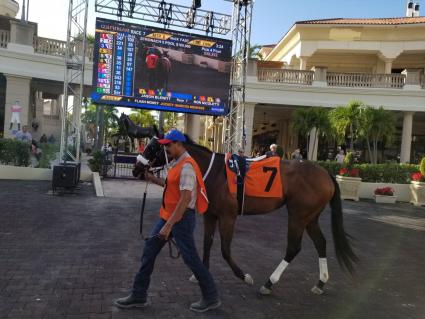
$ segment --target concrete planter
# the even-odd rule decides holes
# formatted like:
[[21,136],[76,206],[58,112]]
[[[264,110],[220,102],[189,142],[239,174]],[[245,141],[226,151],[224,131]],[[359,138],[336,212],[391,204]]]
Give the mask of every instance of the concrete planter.
[[28,167],[13,166],[5,165],[0,165],[0,179],[21,180],[52,180],[52,170],[48,169]]
[[411,198],[411,203],[415,205],[416,206],[425,206],[425,182],[413,182],[410,184]]
[[362,181],[359,192],[359,197],[362,199],[375,199],[374,191],[378,188],[389,187],[393,188],[397,197],[397,201],[402,202],[410,202],[411,198],[409,184],[402,184],[380,183],[376,183],[364,182]]
[[397,196],[379,195],[374,195],[375,199],[375,202],[378,203],[391,204],[395,204],[396,202]]
[[362,179],[357,177],[347,177],[339,175],[338,176],[337,174],[336,179],[339,185],[341,193],[341,199],[348,199],[356,201],[359,201],[359,191]]

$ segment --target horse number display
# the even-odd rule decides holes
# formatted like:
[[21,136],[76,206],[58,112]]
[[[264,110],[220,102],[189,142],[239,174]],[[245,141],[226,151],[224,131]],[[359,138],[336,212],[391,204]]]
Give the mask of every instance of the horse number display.
[[272,186],[278,171],[276,167],[268,167],[264,166],[263,168],[263,172],[267,174],[269,172],[271,172],[271,174],[265,188],[265,192],[270,192]]

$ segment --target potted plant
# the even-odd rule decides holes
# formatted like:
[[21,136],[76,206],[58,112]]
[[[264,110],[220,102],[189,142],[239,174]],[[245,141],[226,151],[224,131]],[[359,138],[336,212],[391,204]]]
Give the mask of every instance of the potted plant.
[[410,186],[411,196],[411,203],[412,203],[416,206],[425,206],[425,157],[421,159],[420,167],[420,171],[412,174],[411,179],[412,177],[412,181]]
[[393,188],[389,187],[382,187],[384,188],[379,188],[375,189],[374,194],[375,202],[378,203],[389,203],[393,204],[396,202],[397,196],[395,196],[395,192]]
[[339,170],[339,174],[335,177],[339,185],[341,194],[341,199],[348,199],[356,201],[359,201],[359,191],[362,179],[359,176],[359,170],[353,167],[354,158],[354,154],[352,152],[348,152],[344,160],[344,166]]

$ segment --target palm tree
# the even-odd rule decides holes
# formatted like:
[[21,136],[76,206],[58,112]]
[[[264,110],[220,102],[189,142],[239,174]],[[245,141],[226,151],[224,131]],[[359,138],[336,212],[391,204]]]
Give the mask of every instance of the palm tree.
[[[370,107],[366,107],[361,111],[360,122],[360,126],[359,133],[360,137],[364,138],[366,142],[370,156],[370,159],[373,164],[377,164],[378,160],[377,158],[378,150],[378,142],[384,142],[389,143],[391,142],[395,132],[395,119],[394,114],[390,111],[385,110],[383,107],[375,108]],[[372,152],[370,142],[372,142],[373,151]]]
[[260,45],[256,44],[249,47],[248,52],[248,57],[250,58],[259,59],[257,60],[262,60],[264,59],[262,55],[259,52],[262,47],[262,45]]
[[354,140],[358,133],[359,125],[360,112],[363,107],[363,103],[359,101],[353,100],[346,106],[342,106],[338,107],[330,112],[330,121],[339,142],[344,142],[348,131],[349,136],[350,140],[350,150],[354,150]]
[[[317,139],[321,136],[330,136],[331,126],[329,120],[329,111],[326,109],[321,107],[317,108],[303,109],[299,109],[295,111],[292,120],[292,125],[294,130],[298,131],[299,134],[309,137],[313,139],[312,147],[315,147]],[[309,143],[307,143],[307,152],[310,156],[309,160],[316,151],[315,149],[311,150],[309,148]],[[313,129],[315,129],[313,137],[311,134]]]
[[119,118],[118,114],[119,112],[117,108],[112,106],[105,106],[104,109],[104,126],[105,136],[108,138],[117,132],[119,127]]
[[133,110],[133,113],[130,114],[129,117],[136,125],[145,126],[150,126],[157,125],[157,121],[150,110],[141,109]]

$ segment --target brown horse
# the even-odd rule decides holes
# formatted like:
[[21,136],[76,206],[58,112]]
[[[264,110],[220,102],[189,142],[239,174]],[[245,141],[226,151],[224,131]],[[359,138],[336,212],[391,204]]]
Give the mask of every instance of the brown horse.
[[[288,221],[287,246],[285,256],[259,292],[263,294],[271,294],[272,286],[278,282],[284,270],[300,251],[303,233],[306,229],[317,250],[319,257],[319,268],[320,274],[318,284],[312,288],[312,292],[318,294],[323,293],[323,288],[329,277],[327,268],[326,249],[326,241],[319,226],[318,220],[321,213],[329,202],[331,209],[332,231],[335,245],[336,255],[341,266],[352,272],[353,264],[358,260],[350,245],[343,227],[343,218],[339,187],[335,179],[329,175],[326,171],[310,162],[290,161],[281,161],[281,178],[285,194],[284,198],[259,198],[246,196],[244,204],[244,215],[256,215],[270,213],[286,204],[289,216]],[[204,216],[204,239],[203,262],[209,268],[210,252],[217,224],[221,238],[221,249],[223,258],[227,261],[236,276],[249,284],[254,284],[251,276],[242,271],[231,256],[231,245],[236,219],[238,215],[238,205],[236,197],[230,193],[227,185],[224,155],[212,153],[209,149],[196,144],[187,137],[186,149],[198,164],[204,176],[208,170],[209,174],[204,178],[210,204],[207,212]],[[143,156],[154,167],[165,165],[165,152],[155,136],[146,147]],[[135,167],[134,176],[140,176],[146,168],[139,162]]]

